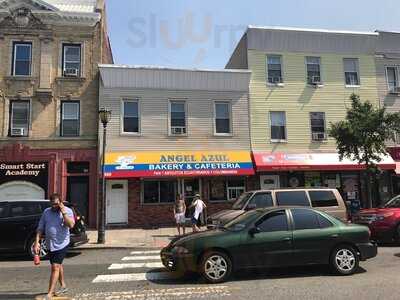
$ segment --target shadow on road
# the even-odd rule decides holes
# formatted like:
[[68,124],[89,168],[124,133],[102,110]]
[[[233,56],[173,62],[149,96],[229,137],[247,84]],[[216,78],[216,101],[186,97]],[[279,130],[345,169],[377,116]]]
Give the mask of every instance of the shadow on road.
[[[233,274],[230,280],[231,282],[240,281],[275,279],[283,279],[301,277],[301,278],[327,276],[336,276],[330,272],[329,267],[325,266],[303,266],[301,267],[280,268],[262,269],[242,270]],[[205,280],[199,275],[194,273],[186,274],[180,274],[175,272],[167,273],[171,275],[171,279],[166,278],[160,279],[155,279],[151,278],[151,272],[161,271],[161,269],[154,269],[147,273],[147,280],[155,284],[163,284],[161,285],[169,284],[173,285],[184,284],[206,284]],[[364,268],[360,267],[355,274],[361,274],[367,272]]]
[[19,294],[14,294],[5,292],[1,292],[0,295],[0,300],[19,300],[36,299],[34,298],[38,295],[37,294],[27,293],[29,292],[23,293],[25,292],[19,292]]

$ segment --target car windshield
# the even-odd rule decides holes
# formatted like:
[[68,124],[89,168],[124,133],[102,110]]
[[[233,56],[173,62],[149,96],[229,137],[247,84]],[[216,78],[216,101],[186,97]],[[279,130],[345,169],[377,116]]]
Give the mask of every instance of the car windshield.
[[248,192],[250,193],[245,193],[241,194],[241,196],[237,199],[235,203],[233,204],[232,209],[237,210],[241,210],[248,200],[252,195],[252,193]]
[[392,199],[383,206],[386,208],[400,208],[400,195],[398,196],[397,196]]
[[240,215],[229,222],[222,227],[224,228],[231,231],[239,231],[247,227],[247,225],[255,219],[260,215],[260,212],[256,210],[252,210],[252,211],[247,212]]

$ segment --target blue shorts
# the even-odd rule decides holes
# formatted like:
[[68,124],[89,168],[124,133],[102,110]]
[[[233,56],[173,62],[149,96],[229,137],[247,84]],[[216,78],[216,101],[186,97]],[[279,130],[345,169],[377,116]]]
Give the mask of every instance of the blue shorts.
[[68,246],[64,248],[63,249],[51,252],[50,250],[49,255],[49,259],[51,264],[62,264],[64,259],[66,255],[68,250]]
[[198,224],[198,220],[193,216],[191,218],[192,225],[197,225]]

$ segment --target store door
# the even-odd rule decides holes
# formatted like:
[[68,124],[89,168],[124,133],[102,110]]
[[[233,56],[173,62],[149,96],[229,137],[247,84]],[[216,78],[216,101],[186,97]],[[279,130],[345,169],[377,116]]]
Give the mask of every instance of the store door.
[[127,180],[120,180],[116,181],[107,181],[106,202],[106,216],[107,224],[128,224],[128,184]]
[[89,176],[69,176],[67,180],[67,195],[66,200],[76,206],[81,215],[85,216],[86,223],[89,221],[88,218],[89,190]]
[[260,178],[260,185],[261,189],[266,190],[280,187],[280,182],[279,175],[261,175]]
[[[185,179],[181,179],[181,190],[185,200],[186,206],[189,207],[192,203],[196,194],[200,194],[201,197],[200,180],[201,179],[195,178],[189,178]],[[187,209],[186,214],[188,217],[190,214],[191,213],[189,209]]]

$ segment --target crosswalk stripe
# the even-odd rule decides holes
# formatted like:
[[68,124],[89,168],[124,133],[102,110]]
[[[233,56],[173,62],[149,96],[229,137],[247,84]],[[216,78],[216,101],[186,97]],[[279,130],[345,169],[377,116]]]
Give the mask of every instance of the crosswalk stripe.
[[111,265],[108,269],[111,270],[127,269],[132,268],[162,268],[164,267],[162,263],[160,262],[144,262],[142,263],[128,263],[118,264],[116,263]]
[[177,274],[166,272],[153,272],[151,273],[141,273],[121,274],[103,275],[99,275],[91,282],[94,283],[102,283],[123,282],[139,281],[154,280],[159,280],[174,279],[179,278],[179,275]]
[[123,261],[127,261],[144,260],[160,260],[160,256],[159,255],[156,255],[152,256],[127,256],[122,258],[121,260]]
[[140,255],[155,254],[159,254],[160,252],[160,250],[149,250],[147,251],[133,251],[129,254],[134,255]]

